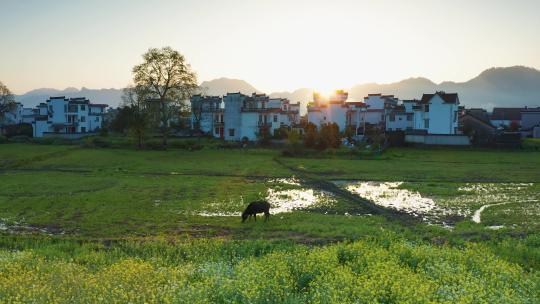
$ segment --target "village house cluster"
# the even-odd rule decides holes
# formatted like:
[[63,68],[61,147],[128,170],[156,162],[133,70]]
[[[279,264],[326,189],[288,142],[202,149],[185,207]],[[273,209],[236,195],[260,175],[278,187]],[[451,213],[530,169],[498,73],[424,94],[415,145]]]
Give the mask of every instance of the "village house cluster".
[[282,128],[292,129],[296,128],[300,128],[300,103],[291,103],[288,99],[280,98],[271,98],[264,94],[258,94],[254,93],[250,96],[239,93],[229,93],[222,97],[218,96],[208,96],[196,95],[191,97],[191,108],[192,112],[191,119],[192,128],[222,139],[235,141],[244,140],[256,140],[261,134],[266,133],[272,135]]
[[[540,108],[495,108],[492,113],[479,109],[466,109],[462,106],[457,93],[436,92],[432,94],[423,94],[419,99],[401,100],[393,95],[369,94],[361,101],[350,101],[347,92],[340,90],[326,98],[315,92],[313,96],[313,101],[308,104],[306,117],[300,117],[300,104],[279,98],[270,98],[264,94],[253,94],[249,96],[239,93],[229,93],[223,97],[195,95],[191,99],[192,114],[191,119],[192,128],[225,140],[254,140],[265,130],[272,134],[282,128],[303,130],[301,122],[314,124],[318,128],[325,124],[336,124],[341,132],[351,128],[356,139],[362,139],[369,128],[376,128],[386,133],[401,132],[405,133],[405,141],[413,143],[445,145],[471,145],[471,138],[488,140],[496,134],[497,130],[508,130],[515,126],[522,137],[540,137]],[[489,136],[484,136],[483,129],[490,128]],[[477,122],[478,110],[482,111],[482,119]]]
[[32,133],[33,137],[55,136],[60,135],[67,137],[75,138],[85,136],[93,133],[102,128],[103,116],[108,105],[104,104],[93,104],[87,99],[83,97],[77,98],[68,98],[61,96],[59,97],[51,97],[45,102],[41,103],[34,108],[24,108],[21,103],[17,103],[14,109],[6,114],[4,118],[4,124],[9,125],[28,124],[32,126]]
[[[531,137],[540,138],[540,108],[494,108],[491,113],[484,109],[475,108],[467,109],[461,106],[458,94],[454,93],[436,92],[432,94],[423,94],[419,99],[401,100],[393,95],[369,94],[361,101],[350,101],[347,92],[339,90],[327,98],[314,92],[312,101],[307,105],[307,115],[300,116],[300,102],[293,103],[284,98],[272,98],[264,94],[247,95],[240,93],[228,93],[223,96],[211,96],[195,95],[191,97],[191,129],[229,141],[253,141],[259,139],[262,134],[272,136],[283,130],[297,130],[301,135],[307,123],[311,123],[318,128],[326,124],[336,124],[341,132],[352,131],[356,140],[362,140],[368,130],[376,129],[387,134],[401,132],[406,142],[425,144],[448,145],[489,144],[503,131],[513,133],[514,137]],[[33,108],[25,108],[19,103],[0,120],[3,127],[11,125],[31,124],[33,137],[56,136],[71,138],[77,138],[93,134],[102,128],[107,104],[92,104],[87,98],[68,98],[61,96],[53,97]]]

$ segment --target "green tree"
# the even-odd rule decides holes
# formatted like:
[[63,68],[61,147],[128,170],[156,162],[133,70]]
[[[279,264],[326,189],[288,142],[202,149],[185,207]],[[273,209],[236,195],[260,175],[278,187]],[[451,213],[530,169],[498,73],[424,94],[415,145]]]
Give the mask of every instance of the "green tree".
[[0,84],[0,123],[2,123],[4,118],[5,114],[11,111],[15,108],[16,104],[14,96],[8,88],[9,87],[5,86],[1,81]]
[[339,126],[335,123],[325,124],[321,125],[320,131],[317,138],[317,149],[324,150],[328,148],[337,148],[341,145],[340,138]]
[[150,48],[143,56],[143,63],[136,65],[133,69],[133,80],[139,94],[145,97],[145,101],[150,104],[144,107],[145,111],[151,113],[150,118],[161,132],[163,140],[163,146],[167,147],[167,140],[170,130],[170,124],[172,119],[179,116],[188,107],[187,103],[189,99],[198,87],[196,74],[192,70],[189,64],[186,63],[185,57],[175,50],[170,47],[162,48]]
[[144,139],[150,124],[149,114],[147,110],[148,106],[146,99],[146,91],[144,87],[139,87],[129,86],[124,89],[124,94],[122,97],[124,106],[120,111],[117,123],[130,132],[136,139],[138,148],[142,148],[144,145]]
[[316,125],[311,122],[309,122],[306,126],[304,130],[305,131],[304,140],[304,145],[309,148],[314,148],[317,142],[317,140],[318,134]]

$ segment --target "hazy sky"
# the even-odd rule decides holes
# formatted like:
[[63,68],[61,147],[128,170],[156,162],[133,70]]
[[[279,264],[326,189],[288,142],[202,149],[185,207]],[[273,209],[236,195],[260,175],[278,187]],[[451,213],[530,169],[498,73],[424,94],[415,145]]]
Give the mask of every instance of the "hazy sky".
[[445,0],[371,1],[292,1],[224,0],[220,1],[82,0],[0,0],[0,80],[17,93],[40,87],[64,88],[69,86],[95,88],[123,87],[131,81],[131,67],[140,62],[142,54],[150,47],[171,46],[183,53],[198,75],[200,81],[223,77],[244,79],[259,89],[268,92],[310,87],[323,91],[365,82],[391,82],[414,76],[425,76],[437,82],[445,80],[466,81],[488,67],[520,65],[540,68],[540,0],[449,1]]

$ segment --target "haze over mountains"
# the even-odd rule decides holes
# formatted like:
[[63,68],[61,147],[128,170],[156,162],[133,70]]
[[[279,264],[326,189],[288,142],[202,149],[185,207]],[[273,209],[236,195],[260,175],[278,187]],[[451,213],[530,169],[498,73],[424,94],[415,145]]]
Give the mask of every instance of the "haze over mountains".
[[[494,107],[540,106],[540,73],[537,69],[520,66],[501,68],[492,68],[484,71],[476,77],[468,81],[459,83],[448,81],[437,84],[426,78],[411,78],[388,84],[369,83],[356,85],[351,88],[343,88],[349,91],[349,97],[353,100],[360,101],[370,93],[392,94],[402,99],[409,99],[420,98],[423,93],[431,93],[438,91],[455,92],[459,93],[461,103],[468,108],[475,107],[482,107],[490,110]],[[25,94],[17,96],[17,100],[23,103],[25,107],[32,107],[41,102],[46,101],[49,96],[86,97],[95,103],[106,103],[116,108],[121,102],[122,89],[100,89],[96,90],[84,88],[80,89],[72,88],[61,90],[43,88],[30,91]],[[260,93],[262,92],[244,80],[222,78],[209,81],[205,81],[201,83],[202,92],[207,95],[223,95],[229,92],[240,92],[246,94],[250,94],[254,92]],[[294,102],[300,101],[302,105],[302,111],[305,112],[305,106],[312,98],[313,88],[301,88],[291,92],[278,92],[270,93],[270,97],[280,97],[287,98]]]

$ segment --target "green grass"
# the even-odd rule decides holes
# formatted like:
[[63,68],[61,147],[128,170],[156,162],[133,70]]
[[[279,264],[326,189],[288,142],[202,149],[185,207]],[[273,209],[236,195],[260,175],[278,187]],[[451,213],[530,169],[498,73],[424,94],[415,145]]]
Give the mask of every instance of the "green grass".
[[327,179],[347,179],[397,181],[424,181],[428,182],[439,181],[481,182],[540,182],[540,154],[536,152],[506,151],[465,149],[448,149],[436,148],[430,149],[392,148],[376,159],[348,159],[336,158],[332,159],[294,158],[284,158],[283,161],[287,164],[302,171],[320,176]]
[[[348,302],[361,301],[398,302],[402,301],[467,302],[534,302],[538,299],[540,262],[539,206],[540,180],[540,153],[532,151],[500,151],[465,149],[427,149],[395,148],[370,159],[358,159],[349,153],[341,152],[315,158],[286,158],[276,149],[219,149],[212,141],[197,151],[178,149],[161,151],[52,145],[0,144],[0,228],[4,225],[10,231],[0,235],[0,298],[14,300],[18,294],[21,302],[99,302],[99,294],[107,294],[107,300],[113,302],[149,302],[170,300],[174,302],[252,302]],[[293,177],[328,181],[344,179],[375,181],[403,181],[402,188],[433,198],[442,206],[464,208],[471,213],[483,204],[508,200],[508,204],[488,208],[482,215],[482,224],[471,223],[470,217],[464,218],[451,230],[418,222],[402,222],[397,218],[368,215],[361,203],[337,196],[333,204],[272,216],[269,222],[241,223],[238,216],[200,216],[205,212],[240,212],[248,201],[265,197],[268,189],[300,189],[305,187],[271,181],[276,177]],[[494,200],[481,193],[462,191],[469,183],[488,182],[500,188],[488,193],[500,195]],[[520,193],[502,183],[533,183]],[[245,283],[268,286],[248,293]],[[505,224],[502,230],[490,230],[485,226]],[[114,289],[115,278],[122,282],[123,289]]]

